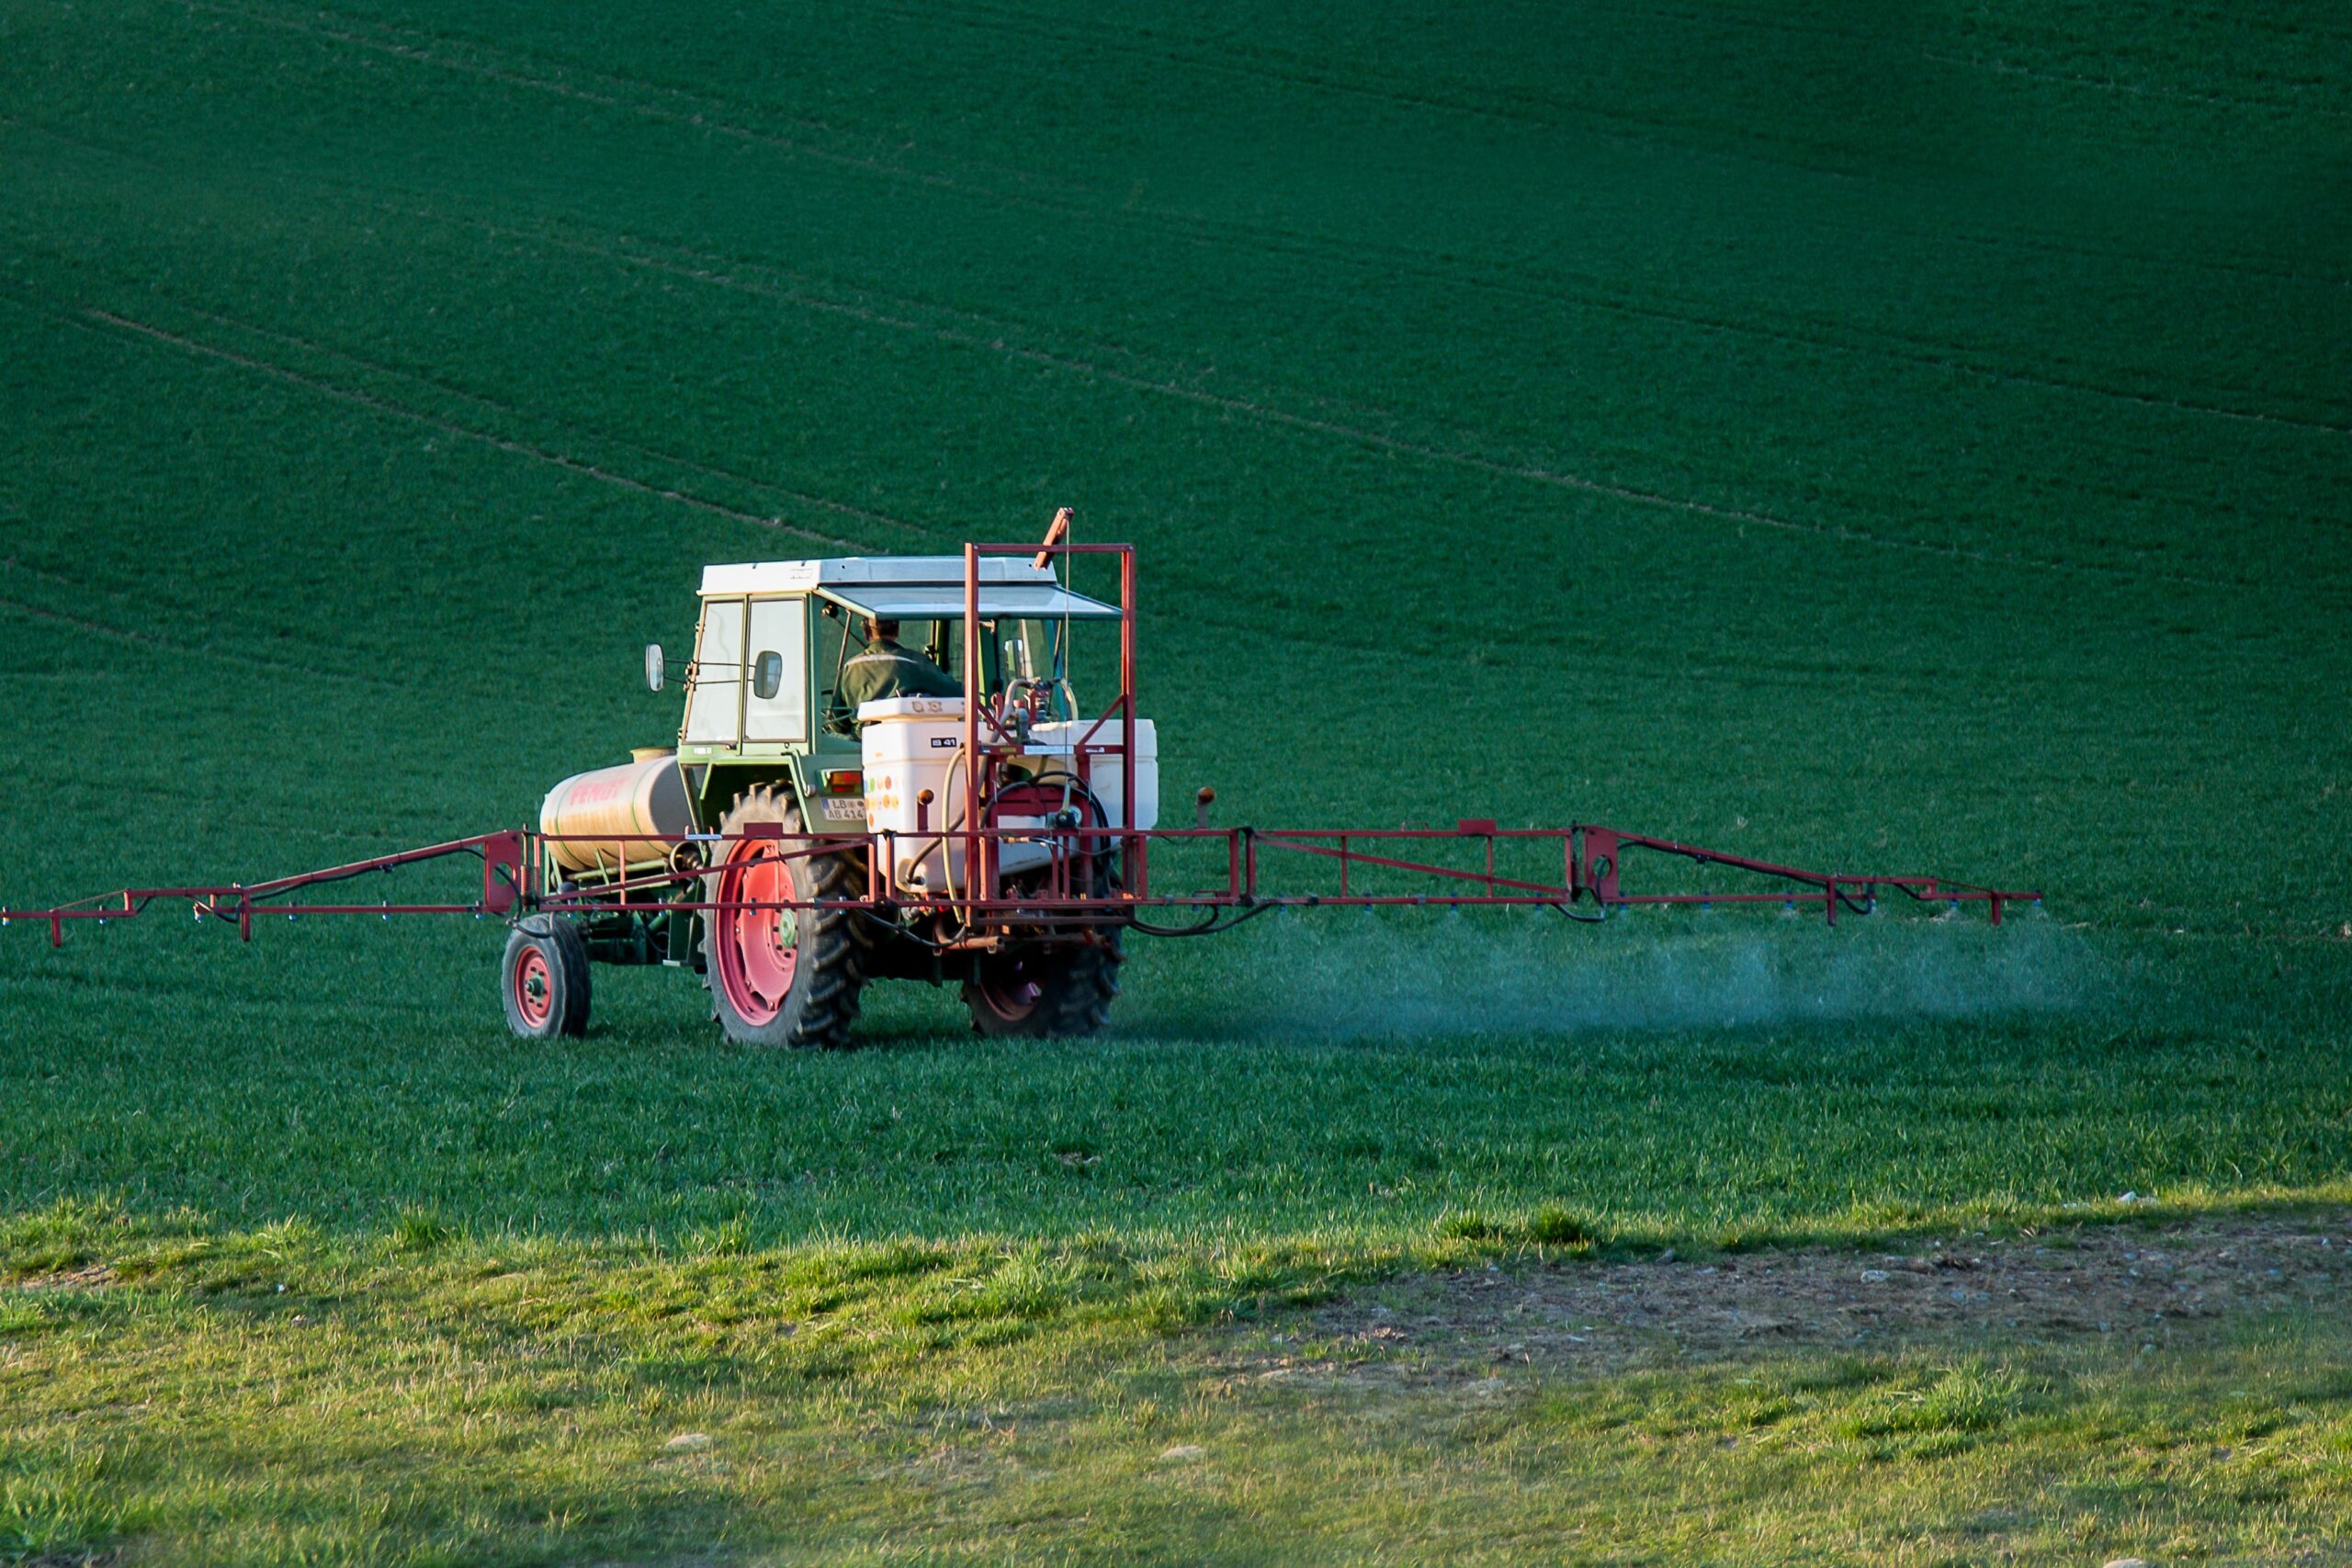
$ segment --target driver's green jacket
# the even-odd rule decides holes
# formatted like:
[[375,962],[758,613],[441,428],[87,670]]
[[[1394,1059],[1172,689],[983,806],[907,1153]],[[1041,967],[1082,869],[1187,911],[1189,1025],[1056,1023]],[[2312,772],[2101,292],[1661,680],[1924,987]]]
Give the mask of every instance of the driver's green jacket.
[[884,639],[845,662],[840,688],[842,700],[852,716],[865,702],[904,696],[962,696],[962,683],[922,655],[907,649],[895,641]]

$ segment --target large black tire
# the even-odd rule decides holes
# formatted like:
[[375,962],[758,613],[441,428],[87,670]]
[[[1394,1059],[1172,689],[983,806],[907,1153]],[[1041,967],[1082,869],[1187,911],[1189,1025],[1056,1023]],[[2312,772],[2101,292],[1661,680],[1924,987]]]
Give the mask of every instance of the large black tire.
[[502,995],[509,1028],[519,1037],[535,1041],[584,1035],[591,1008],[590,962],[585,942],[574,920],[543,914],[525,921],[511,931],[501,965]]
[[[1124,928],[1114,926],[1097,931],[1098,944],[1073,941],[1018,945],[979,957],[974,977],[966,981],[961,991],[976,1032],[991,1037],[1081,1037],[1095,1033],[1106,1024],[1110,1004],[1119,994],[1118,971],[1124,961]],[[1108,862],[1098,862],[1097,892],[1104,896],[1118,884]]]
[[[702,923],[706,978],[716,1018],[728,1040],[758,1046],[839,1049],[849,1045],[864,987],[865,921],[854,909],[780,910],[770,915],[706,912]],[[722,860],[704,879],[705,902],[863,897],[866,891],[863,863],[851,853],[793,854],[800,846],[788,840],[772,844],[754,840],[726,844]],[[718,824],[721,833],[737,836],[752,824],[774,823],[786,835],[802,832],[800,814],[788,795],[763,785],[740,795]]]

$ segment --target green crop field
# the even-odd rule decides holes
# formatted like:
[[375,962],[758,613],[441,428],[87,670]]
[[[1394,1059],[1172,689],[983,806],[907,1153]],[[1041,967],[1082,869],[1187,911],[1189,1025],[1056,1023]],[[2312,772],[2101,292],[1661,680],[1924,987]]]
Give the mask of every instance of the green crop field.
[[1035,537],[1057,505],[1140,551],[1142,683],[1170,801],[1212,784],[1227,822],[1614,824],[1769,858],[2049,889],[2000,930],[1904,908],[1839,924],[1725,908],[1572,925],[1550,914],[1283,913],[1212,942],[1138,943],[1108,1033],[1075,1043],[979,1043],[951,990],[877,987],[855,1052],[762,1054],[724,1045],[689,975],[602,968],[584,1041],[518,1043],[499,1015],[496,922],[314,919],[235,933],[181,919],[0,933],[0,1562],[2339,1562],[2352,1520],[2352,20],[2330,6],[1256,5],[981,0],[695,9],[518,0],[0,0],[0,906],[23,908],[130,884],[262,877],[531,820],[555,779],[675,736],[676,701],[637,679],[642,643],[687,644],[701,566]]

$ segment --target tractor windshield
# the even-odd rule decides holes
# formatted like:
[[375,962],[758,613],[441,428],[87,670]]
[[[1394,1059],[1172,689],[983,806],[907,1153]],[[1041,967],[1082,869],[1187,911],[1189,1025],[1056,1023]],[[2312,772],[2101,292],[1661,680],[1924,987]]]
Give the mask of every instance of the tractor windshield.
[[1000,650],[1000,667],[1008,681],[1043,682],[1053,678],[1057,627],[1050,622],[1029,619],[1000,623],[998,644]]
[[[1067,717],[1065,694],[1057,689],[1056,680],[1060,623],[1042,619],[999,617],[981,620],[980,649],[984,689],[992,699],[1009,694],[1027,702],[1035,693],[1044,692],[1053,711],[1046,716]],[[908,648],[921,647],[930,659],[960,679],[964,656],[963,620],[959,617],[902,626],[901,640]]]

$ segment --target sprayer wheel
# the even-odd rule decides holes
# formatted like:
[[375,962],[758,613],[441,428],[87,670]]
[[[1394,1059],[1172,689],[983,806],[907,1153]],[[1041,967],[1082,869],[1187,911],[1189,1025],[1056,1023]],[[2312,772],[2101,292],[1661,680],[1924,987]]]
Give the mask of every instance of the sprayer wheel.
[[591,1007],[590,963],[584,941],[573,920],[543,915],[518,926],[511,932],[502,963],[502,997],[509,1028],[520,1038],[537,1040],[584,1035]]
[[[854,909],[707,910],[703,917],[704,976],[722,1032],[738,1044],[842,1049],[849,1045],[864,984],[864,925]],[[804,846],[788,839],[732,841],[704,881],[704,900],[711,903],[797,901],[865,897],[863,863],[848,852],[804,853]],[[719,823],[720,833],[739,836],[752,824],[775,824],[787,836],[804,831],[796,803],[771,786],[760,786],[740,795]]]

